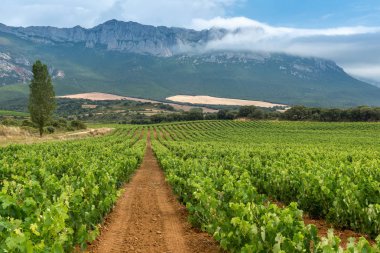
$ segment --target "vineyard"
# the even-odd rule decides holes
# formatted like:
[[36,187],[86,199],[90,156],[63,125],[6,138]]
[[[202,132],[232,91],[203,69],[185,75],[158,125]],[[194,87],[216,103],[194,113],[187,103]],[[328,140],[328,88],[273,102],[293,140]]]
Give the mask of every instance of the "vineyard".
[[27,145],[16,145],[0,149],[0,252],[71,252],[75,244],[84,246],[86,242],[94,240],[98,233],[98,225],[102,220],[104,215],[110,211],[118,196],[118,190],[122,184],[126,182],[140,163],[145,149],[145,145],[144,132],[128,129],[123,130],[117,130],[109,136],[90,139],[47,144]]
[[[347,252],[378,252],[380,243],[380,153],[380,125],[376,124],[281,122],[248,122],[217,121],[186,124],[161,125],[155,128],[157,140],[152,144],[158,160],[175,192],[186,205],[191,215],[193,225],[202,227],[216,238],[224,249],[235,252],[340,252],[340,238],[330,231],[326,238],[320,238],[315,226],[303,223],[303,211],[312,217],[325,219],[335,227],[349,229],[369,235],[372,244],[362,237],[357,243],[352,238],[346,245]],[[377,236],[377,244],[373,241]]]
[[[99,235],[101,223],[114,206],[122,188],[142,162],[146,148],[151,146],[161,168],[174,193],[187,208],[191,224],[211,234],[227,252],[380,252],[380,123],[326,123],[259,121],[246,122],[230,121],[200,121],[141,126],[127,126],[118,128],[106,136],[84,139],[32,145],[14,145],[0,149],[0,252],[71,252],[76,248],[84,248]],[[346,228],[364,236],[343,242],[339,235],[330,230],[327,235],[321,235],[316,226],[305,222],[305,216],[326,221],[336,231]]]

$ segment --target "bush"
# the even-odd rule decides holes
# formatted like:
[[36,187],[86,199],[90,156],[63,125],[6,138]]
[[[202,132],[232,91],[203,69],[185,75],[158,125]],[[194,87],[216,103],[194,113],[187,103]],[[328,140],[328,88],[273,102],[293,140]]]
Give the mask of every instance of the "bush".
[[69,126],[65,129],[68,131],[75,131],[75,129],[73,127]]
[[65,119],[61,118],[60,119],[52,121],[51,125],[56,128],[66,128],[67,126],[67,121]]
[[77,130],[79,130],[86,129],[87,127],[84,123],[78,120],[73,120],[72,122],[71,120],[70,127]]
[[255,112],[258,108],[255,106],[241,106],[239,109],[238,113],[238,117],[247,117]]
[[252,112],[253,113],[248,114],[248,116],[246,117],[253,119],[264,119],[265,117],[265,113],[264,111],[260,109],[257,109]]
[[35,127],[34,123],[32,121],[28,120],[23,120],[21,124],[21,126],[26,127]]
[[159,104],[158,107],[160,109],[170,111],[175,111],[175,108],[172,106],[168,104]]
[[12,118],[6,118],[2,120],[1,124],[7,126],[19,126],[19,122]]
[[48,132],[46,133],[51,134],[55,132],[55,128],[53,126],[49,126],[45,128],[45,132]]
[[218,117],[217,113],[209,113],[205,114],[205,115],[204,119],[207,120],[216,120]]

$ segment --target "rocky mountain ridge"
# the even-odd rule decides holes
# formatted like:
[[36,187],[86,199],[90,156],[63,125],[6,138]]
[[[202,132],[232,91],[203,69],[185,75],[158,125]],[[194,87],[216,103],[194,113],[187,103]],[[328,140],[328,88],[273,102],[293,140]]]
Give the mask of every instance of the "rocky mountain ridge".
[[279,69],[282,73],[292,75],[304,79],[318,79],[319,75],[330,71],[340,74],[345,74],[344,70],[333,61],[311,57],[298,57],[289,55],[274,53],[252,52],[223,52],[213,51],[215,52],[200,54],[188,54],[177,56],[178,61],[179,63],[190,62],[195,65],[198,65],[202,63],[225,64],[238,64],[247,69],[251,68],[252,69],[260,65],[271,64],[277,64]]
[[10,27],[0,23],[0,32],[3,32],[15,35],[21,38],[39,43],[53,44],[68,43],[82,43],[88,48],[102,47],[108,50],[146,54],[165,57],[195,49],[214,39],[219,39],[225,35],[226,31],[222,29],[214,29],[198,31],[181,28],[170,28],[162,26],[155,27],[148,25],[144,25],[134,22],[127,22],[111,20],[89,29],[78,26],[71,28],[59,28],[46,26],[16,27]]

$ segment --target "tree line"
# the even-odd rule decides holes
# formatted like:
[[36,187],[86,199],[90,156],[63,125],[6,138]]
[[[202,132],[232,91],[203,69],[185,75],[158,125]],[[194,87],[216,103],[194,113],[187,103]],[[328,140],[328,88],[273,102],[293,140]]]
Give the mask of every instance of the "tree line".
[[[283,112],[276,111],[263,109],[253,106],[244,106],[239,108],[236,117],[241,118],[243,117],[251,119],[274,119],[296,121],[310,121],[333,122],[373,122],[380,121],[380,107],[359,106],[359,107],[345,109],[333,108],[316,108],[301,106],[295,106]],[[228,111],[223,114],[228,115]]]
[[311,121],[334,122],[357,122],[361,121],[368,122],[373,122],[380,121],[380,107],[373,107],[363,106],[352,108],[346,109],[330,108],[332,109],[318,108],[310,108],[302,106],[295,106],[283,113],[282,118],[288,120],[306,120]]
[[380,121],[380,107],[374,107],[362,106],[348,109],[328,108],[311,108],[303,106],[295,106],[283,112],[280,112],[274,109],[269,109],[252,106],[243,106],[237,109],[224,109],[220,110],[216,113],[203,113],[201,109],[193,109],[188,112],[182,112],[166,114],[157,114],[143,120],[136,119],[131,122],[133,124],[151,124],[164,122],[183,121],[206,120],[231,120],[245,118],[255,120],[278,120],[301,121],[341,122],[376,122]]

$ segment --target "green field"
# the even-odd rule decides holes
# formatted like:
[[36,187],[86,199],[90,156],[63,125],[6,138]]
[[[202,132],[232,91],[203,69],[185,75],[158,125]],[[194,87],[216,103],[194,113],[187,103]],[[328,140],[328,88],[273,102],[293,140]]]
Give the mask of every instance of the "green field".
[[[241,122],[237,121],[196,121],[144,126],[119,126],[111,135],[90,139],[30,145],[16,145],[0,148],[0,252],[72,252],[74,245],[84,245],[98,236],[98,226],[116,201],[119,187],[128,180],[142,160],[148,132],[152,141],[152,147],[169,183],[181,202],[187,206],[191,223],[212,235],[224,249],[230,252],[380,252],[380,123],[329,123],[262,121]],[[368,236],[370,242],[363,238],[357,241],[351,240],[343,250],[339,237],[330,233],[325,237],[320,237],[315,225],[305,225],[303,218],[304,212],[315,218],[326,220],[338,229],[350,229]]]
[[[215,236],[224,248],[236,252],[267,252],[281,249],[287,252],[305,252],[314,247],[315,252],[336,252],[332,242],[339,239],[332,236],[328,239],[317,239],[314,226],[304,226],[301,209],[312,217],[325,219],[338,228],[350,229],[364,233],[376,239],[380,231],[380,123],[320,123],[298,122],[251,122],[213,121],[156,126],[157,138],[153,146],[159,161],[175,191],[179,195],[190,211],[193,222]],[[270,204],[272,199],[284,203],[288,208],[281,208],[276,205]],[[363,239],[359,247],[368,246]],[[324,245],[329,241],[329,246],[324,249]],[[330,246],[332,251],[326,251]]]
[[123,183],[127,181],[141,161],[145,148],[145,138],[139,139],[141,131],[137,135],[133,129],[115,130],[112,135],[82,140],[30,145],[15,145],[0,149],[0,252],[72,252],[75,245],[85,245],[87,241],[93,241],[99,233],[97,226],[111,209],[118,196],[118,190]]
[[0,110],[0,116],[9,116],[24,117],[28,117],[29,115],[29,113],[20,112],[12,111],[4,110]]

